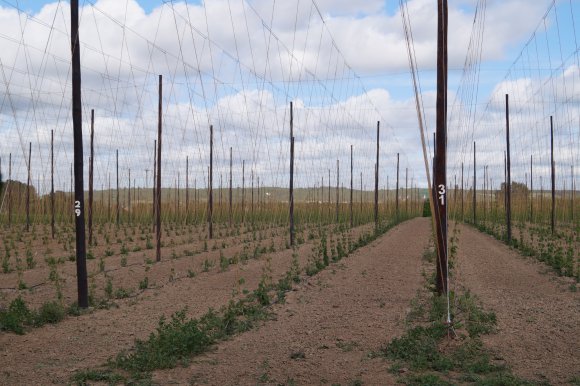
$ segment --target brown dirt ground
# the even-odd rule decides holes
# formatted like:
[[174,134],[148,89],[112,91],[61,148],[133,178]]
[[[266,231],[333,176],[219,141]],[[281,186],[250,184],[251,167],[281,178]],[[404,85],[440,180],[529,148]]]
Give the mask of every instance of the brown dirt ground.
[[429,222],[425,219],[414,219],[398,226],[370,245],[357,251],[341,262],[310,278],[287,295],[286,303],[273,306],[276,320],[220,344],[215,351],[197,358],[190,366],[157,372],[153,381],[163,384],[251,385],[256,384],[296,384],[303,385],[339,383],[345,385],[360,379],[365,385],[396,385],[395,375],[388,373],[388,366],[383,358],[373,358],[370,354],[377,351],[387,342],[404,331],[404,320],[409,310],[410,302],[422,284],[421,267],[421,256],[428,243]]
[[488,335],[484,342],[495,351],[499,352],[516,375],[529,379],[540,381],[547,381],[552,384],[568,384],[574,375],[580,376],[580,295],[568,290],[569,280],[557,277],[542,264],[526,258],[493,238],[470,227],[461,225],[459,239],[456,273],[457,281],[471,290],[482,300],[485,309],[496,312],[498,323],[497,334]]

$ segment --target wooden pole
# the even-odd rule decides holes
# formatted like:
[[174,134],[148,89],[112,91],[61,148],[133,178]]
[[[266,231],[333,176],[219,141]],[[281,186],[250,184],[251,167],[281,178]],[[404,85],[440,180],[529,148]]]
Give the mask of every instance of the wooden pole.
[[375,178],[374,201],[374,213],[375,229],[378,229],[379,222],[378,211],[378,196],[379,174],[379,149],[380,143],[379,145],[380,131],[380,121],[377,121],[376,138],[376,153],[375,174]]
[[555,232],[555,169],[554,152],[553,117],[554,116],[550,116],[550,124],[551,146],[551,231],[553,235]]
[[78,18],[78,0],[71,0],[70,4],[71,14],[71,21],[72,79],[72,106],[73,128],[74,156],[75,192],[74,212],[76,217],[75,221],[76,237],[76,264],[77,272],[78,304],[80,308],[88,308],[88,285],[86,263],[85,227],[84,214],[84,194],[83,171],[82,115],[81,90],[80,49],[80,44]]
[[408,216],[408,167],[406,167],[405,174],[405,215]]
[[293,246],[295,242],[294,214],[294,149],[293,122],[293,103],[291,100],[290,105],[290,170],[289,193],[289,219],[290,245]]
[[242,163],[242,199],[241,206],[242,212],[242,216],[241,220],[243,224],[245,220],[245,160],[243,160]]
[[462,161],[461,166],[461,218],[463,222],[464,220],[464,164]]
[[337,169],[337,175],[336,194],[336,217],[335,215],[336,223],[340,222],[339,221],[339,161],[338,158],[336,163]]
[[396,218],[397,222],[398,222],[400,218],[399,203],[399,172],[400,160],[399,153],[397,153],[397,166],[396,185]]
[[[55,205],[54,182],[54,132],[55,131],[51,130],[51,192],[50,196],[51,206],[51,234],[53,240],[55,237]],[[90,245],[90,240],[89,243]]]
[[119,179],[119,153],[117,148],[116,153],[116,223],[118,227],[120,223],[120,200]]
[[185,202],[185,223],[188,224],[189,222],[189,169],[188,156],[186,156],[186,188],[185,195],[186,193]]
[[533,155],[530,155],[530,214],[529,218],[530,222],[533,222],[533,196],[534,198],[533,191]]
[[26,174],[28,175],[27,179],[26,198],[26,231],[29,231],[30,227],[30,196],[31,174],[31,142],[29,142],[29,150],[27,168],[28,173]]
[[93,209],[94,193],[93,189],[94,163],[94,109],[91,109],[91,119],[90,142],[90,147],[89,170],[89,186],[88,219],[88,244],[90,247],[93,243]]
[[507,172],[507,183],[505,188],[507,200],[506,203],[506,216],[507,236],[507,240],[509,244],[512,239],[512,233],[511,210],[511,159],[510,146],[509,123],[509,96],[507,93],[505,96],[506,126],[506,162]]
[[436,156],[434,180],[434,185],[436,190],[435,211],[435,223],[437,238],[437,274],[436,283],[438,294],[447,294],[448,288],[447,239],[447,207],[448,203],[447,196],[446,154],[447,132],[447,60],[448,9],[447,0],[438,0],[438,33],[437,64],[437,80],[436,121],[437,125],[436,132]]
[[157,153],[156,162],[156,184],[155,195],[156,193],[155,202],[156,203],[155,210],[156,249],[156,261],[161,261],[161,185],[162,141],[162,75],[159,75],[158,80],[158,136],[156,146]]
[[574,171],[574,167],[575,166],[571,165],[571,187],[572,191],[571,198],[571,221],[574,222],[575,218],[575,207],[574,209],[575,203],[575,184]]
[[473,168],[474,173],[473,178],[473,219],[474,225],[477,225],[477,218],[476,211],[477,203],[476,192],[477,188],[476,167],[476,143],[474,140],[474,145],[473,150],[474,148],[473,157],[474,157],[473,162]]
[[128,220],[127,220],[130,225],[131,221],[131,170],[129,167],[128,172],[128,192],[127,197],[128,201],[127,202],[128,216]]
[[354,224],[353,217],[353,147],[351,144],[350,149],[350,200],[350,224],[351,228],[352,228]]
[[153,178],[153,186],[152,191],[153,195],[152,216],[153,229],[154,231],[156,227],[156,223],[157,197],[156,193],[157,175],[157,140],[154,140],[154,155]]
[[12,170],[11,153],[9,153],[9,178],[6,187],[8,195],[8,224],[10,227],[12,220],[12,196],[11,191],[12,175]]
[[209,175],[209,179],[208,202],[208,219],[207,217],[208,225],[208,238],[211,240],[213,237],[213,125],[210,125],[210,156]]
[[232,175],[233,177],[232,170],[233,165],[232,158],[232,147],[230,147],[230,155],[229,186],[229,223],[230,229],[232,226],[232,211],[233,207],[232,182],[233,180]]

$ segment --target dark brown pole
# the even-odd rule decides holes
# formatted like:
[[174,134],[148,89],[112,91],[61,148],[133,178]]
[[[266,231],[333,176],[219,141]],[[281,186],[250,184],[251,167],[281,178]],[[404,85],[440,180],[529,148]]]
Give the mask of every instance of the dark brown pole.
[[232,199],[233,198],[232,193],[232,180],[233,182],[232,173],[232,168],[233,164],[232,159],[232,147],[230,147],[230,163],[229,184],[229,225],[231,228],[232,224],[232,210],[233,206]]
[[533,222],[533,196],[534,198],[533,191],[533,155],[531,155],[530,158],[530,216],[529,218],[530,222]]
[[375,229],[379,228],[378,227],[379,222],[378,211],[378,196],[379,174],[379,149],[380,143],[379,145],[380,131],[380,121],[377,121],[376,140],[376,155],[375,172],[374,207],[374,215]]
[[435,224],[437,236],[437,254],[438,260],[437,267],[437,281],[436,279],[437,290],[439,294],[447,294],[448,290],[447,239],[447,186],[446,165],[447,119],[447,55],[448,9],[447,0],[438,0],[438,13],[437,88],[436,113],[437,117],[436,140],[436,158],[434,180],[434,185],[436,190],[435,211]]
[[509,123],[509,95],[507,94],[505,95],[506,127],[506,145],[507,143],[506,153],[507,181],[505,189],[506,195],[506,216],[507,238],[508,244],[512,239],[511,214],[511,167],[510,146]]
[[76,218],[75,224],[76,232],[76,260],[78,295],[78,304],[80,308],[88,308],[88,287],[86,263],[85,227],[84,212],[83,152],[82,133],[81,79],[80,60],[80,44],[78,20],[78,0],[71,0],[70,4],[71,14],[71,38],[72,60],[72,113],[73,123],[74,157],[75,191],[74,211]]
[[400,217],[399,204],[399,166],[400,164],[399,153],[397,153],[397,167],[396,186],[396,219],[398,222]]
[[554,147],[553,124],[553,116],[550,116],[550,123],[551,145],[551,196],[552,200],[551,205],[551,231],[553,235],[555,231],[555,170],[554,151]]
[[31,142],[29,142],[29,151],[27,169],[28,172],[26,194],[26,231],[29,231],[30,227],[30,196],[31,174]]
[[293,246],[295,241],[294,214],[294,147],[293,124],[293,103],[291,100],[290,105],[290,170],[289,193],[289,216],[290,245]]
[[338,159],[336,163],[337,169],[337,175],[336,194],[336,223],[338,223],[339,219],[339,161]]
[[251,173],[251,207],[250,209],[251,221],[253,224],[254,218],[254,171],[252,168]]
[[156,193],[157,169],[157,140],[154,140],[154,157],[153,178],[153,186],[152,191],[153,195],[152,216],[153,230],[155,230],[156,224],[156,219],[157,197]]
[[12,179],[11,172],[12,170],[11,153],[9,153],[9,178],[6,187],[8,195],[8,224],[10,227],[12,220],[12,200],[11,187]]
[[93,190],[94,160],[94,109],[91,109],[91,120],[90,143],[90,147],[89,170],[89,186],[88,219],[88,244],[90,247],[93,243],[93,206],[94,194]]
[[476,210],[477,204],[476,193],[477,187],[476,182],[477,184],[476,171],[476,143],[474,140],[474,148],[473,146],[474,151],[473,154],[474,160],[473,165],[474,163],[474,170],[473,168],[474,173],[473,178],[473,219],[474,225],[477,225],[477,221]]
[[575,166],[571,165],[571,187],[572,191],[571,198],[571,221],[574,222],[575,218],[575,207],[574,209],[575,203],[575,184],[574,171],[574,167]]
[[132,170],[128,169],[128,192],[127,196],[128,200],[127,204],[128,212],[128,222],[130,225],[131,221],[131,171]]
[[120,223],[120,200],[119,179],[119,153],[117,148],[116,153],[116,223],[118,227]]
[[463,222],[464,220],[464,164],[462,161],[461,166],[461,218]]
[[189,173],[188,160],[188,156],[186,156],[186,187],[185,194],[186,194],[185,201],[185,223],[187,224],[189,221]]
[[350,149],[350,200],[350,224],[351,228],[352,228],[354,224],[353,217],[353,147],[351,144]]
[[405,215],[408,216],[408,169],[406,166],[405,175]]
[[208,238],[211,239],[213,238],[213,125],[210,125],[210,156],[209,177],[209,181],[208,202]]
[[155,201],[156,205],[155,209],[156,249],[156,261],[161,261],[161,170],[162,156],[161,158],[162,150],[162,75],[159,75],[158,82],[159,82],[158,91],[158,136],[156,146],[157,153],[156,164],[156,184],[155,195],[156,193]]
[[242,163],[242,199],[241,206],[242,212],[242,216],[241,220],[243,224],[245,220],[245,160],[243,160]]
[[51,205],[51,234],[53,240],[55,237],[55,206],[54,183],[54,132],[55,131],[51,130],[51,193],[50,197]]
[[108,217],[108,221],[112,221],[110,220],[112,219],[111,214],[112,191],[111,188],[111,176],[109,172],[108,174],[108,211],[107,215]]

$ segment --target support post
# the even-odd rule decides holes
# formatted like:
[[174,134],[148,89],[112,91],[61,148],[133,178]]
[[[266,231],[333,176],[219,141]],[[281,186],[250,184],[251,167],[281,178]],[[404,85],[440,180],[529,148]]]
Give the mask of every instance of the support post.
[[55,131],[51,130],[51,192],[50,196],[51,206],[51,234],[53,240],[55,237],[55,205],[54,182],[54,132]]
[[30,196],[31,174],[31,142],[29,142],[29,151],[28,155],[27,172],[27,177],[26,200],[26,208],[25,206],[26,214],[26,231],[28,232],[30,229]]
[[209,175],[209,179],[208,202],[208,219],[207,217],[208,225],[208,238],[211,240],[213,237],[213,125],[210,125],[210,156]]
[[396,218],[397,222],[398,222],[400,218],[399,201],[399,172],[400,160],[399,153],[397,153],[397,164],[396,183]]
[[337,169],[337,175],[336,194],[336,212],[335,219],[337,224],[339,221],[339,162],[338,158],[336,163]]
[[294,193],[293,189],[294,181],[294,147],[293,124],[293,104],[294,103],[290,102],[290,170],[289,193],[289,218],[290,246],[294,245],[295,232],[294,225]]
[[437,81],[436,120],[437,124],[436,135],[436,159],[434,181],[434,185],[436,190],[435,211],[435,222],[437,237],[437,276],[436,283],[438,294],[448,294],[447,236],[447,194],[446,163],[447,123],[447,57],[448,9],[447,0],[438,0],[438,18]]
[[91,120],[90,143],[89,173],[89,186],[88,219],[88,244],[90,247],[93,243],[93,209],[94,193],[93,189],[94,163],[94,109],[91,109]]
[[351,144],[350,149],[350,227],[352,228],[354,223],[353,220],[353,147]]
[[232,207],[233,209],[232,200],[233,196],[232,195],[232,180],[233,182],[232,175],[232,165],[233,167],[232,158],[232,147],[230,147],[230,160],[229,181],[229,223],[230,229],[232,226]]
[[73,126],[75,193],[74,207],[76,238],[76,263],[78,295],[78,306],[81,308],[88,308],[88,286],[86,262],[86,249],[84,211],[83,155],[82,130],[81,80],[80,59],[80,44],[78,18],[78,0],[70,0],[71,20],[72,80],[72,110]]
[[553,116],[550,117],[551,153],[551,231],[553,235],[555,232],[555,170],[554,151]]
[[509,123],[509,95],[507,94],[505,95],[506,127],[506,156],[507,180],[505,188],[506,198],[506,216],[507,238],[508,243],[510,243],[512,239],[511,207],[511,167],[510,146]]
[[157,152],[156,163],[156,182],[155,195],[156,193],[155,202],[155,218],[156,240],[156,261],[161,261],[161,170],[162,156],[161,158],[162,150],[162,75],[159,75],[158,80],[158,135],[156,147]]
[[375,172],[374,207],[374,214],[375,230],[377,230],[379,225],[378,208],[378,196],[379,174],[379,151],[380,125],[380,121],[377,121],[376,140],[376,155]]

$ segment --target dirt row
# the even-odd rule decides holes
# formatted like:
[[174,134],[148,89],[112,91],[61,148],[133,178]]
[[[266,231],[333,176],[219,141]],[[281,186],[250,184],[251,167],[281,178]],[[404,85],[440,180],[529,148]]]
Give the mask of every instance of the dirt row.
[[[305,280],[286,296],[286,303],[272,306],[276,318],[257,328],[216,345],[214,350],[194,359],[190,365],[153,373],[153,379],[156,384],[227,385],[264,384],[337,384],[393,385],[397,383],[396,374],[389,373],[389,362],[371,355],[405,330],[404,321],[416,292],[425,283],[421,273],[421,257],[428,243],[430,227],[428,219],[414,219],[399,225],[369,245],[358,250],[340,262]],[[485,309],[497,313],[498,333],[485,337],[485,343],[519,376],[552,384],[569,384],[574,376],[580,376],[580,296],[570,289],[567,281],[557,277],[542,264],[526,259],[500,242],[467,226],[459,226],[458,254],[452,284],[468,288],[480,298]],[[110,357],[132,346],[135,338],[145,338],[156,326],[160,315],[168,315],[187,306],[189,316],[199,316],[209,309],[224,305],[243,290],[256,288],[266,261],[263,257],[230,267],[224,272],[211,271],[166,283],[163,287],[145,291],[136,298],[120,301],[120,307],[66,319],[63,323],[34,330],[26,335],[0,334],[0,384],[15,385],[44,384],[67,384],[73,371],[101,365]],[[289,268],[292,251],[284,250],[271,255],[272,277],[279,277]],[[313,247],[306,242],[298,251],[300,266],[305,266]]]

